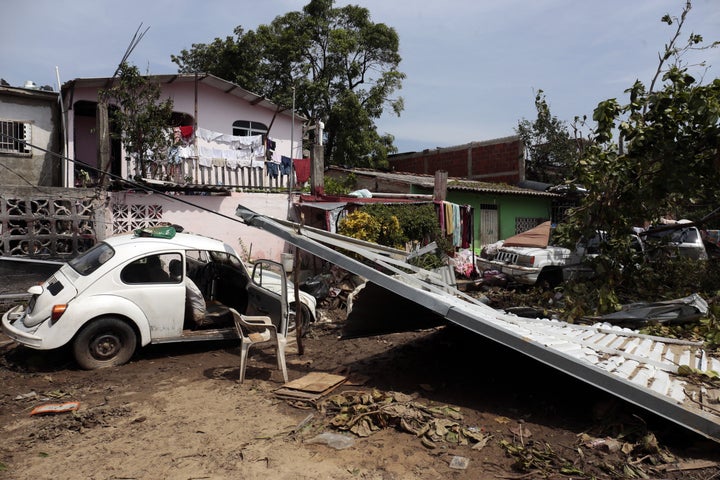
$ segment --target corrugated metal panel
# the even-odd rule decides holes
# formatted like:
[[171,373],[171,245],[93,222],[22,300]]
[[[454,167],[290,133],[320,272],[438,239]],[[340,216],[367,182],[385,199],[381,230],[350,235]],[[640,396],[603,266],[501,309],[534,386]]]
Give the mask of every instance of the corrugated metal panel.
[[[554,193],[510,186],[502,184],[469,180],[457,178],[449,178],[447,185],[448,190],[464,191],[497,194],[517,195],[552,198],[558,198],[561,196]],[[430,175],[398,172],[383,172],[375,170],[355,168],[356,169],[345,169],[338,167],[330,167],[334,170],[377,178],[395,181],[400,183],[411,184],[432,189],[434,185],[434,176]]]
[[493,309],[458,291],[435,284],[436,278],[421,269],[412,268],[416,273],[411,275],[398,268],[402,262],[384,257],[381,252],[373,251],[348,243],[342,246],[397,274],[390,276],[342,254],[323,244],[343,244],[338,237],[323,239],[315,232],[312,239],[302,234],[297,225],[271,219],[239,206],[236,213],[246,224],[269,231],[296,246],[333,263],[432,310],[454,323],[502,344],[716,441],[720,442],[720,389],[717,384],[699,382],[678,374],[678,367],[686,365],[695,369],[720,371],[720,360],[709,356],[700,343],[644,335],[632,330],[608,324],[576,325],[549,319],[528,319]]

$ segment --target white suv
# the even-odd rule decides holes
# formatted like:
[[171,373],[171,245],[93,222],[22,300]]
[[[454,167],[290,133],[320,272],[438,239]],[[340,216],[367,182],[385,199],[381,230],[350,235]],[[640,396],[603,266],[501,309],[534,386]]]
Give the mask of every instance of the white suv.
[[[229,307],[241,313],[270,316],[281,332],[286,332],[293,322],[293,305],[288,303],[288,298],[295,298],[281,264],[267,260],[256,261],[251,274],[231,247],[223,242],[198,235],[176,232],[173,228],[147,229],[112,237],[65,264],[43,284],[31,287],[28,291],[32,296],[28,304],[14,307],[2,316],[2,331],[18,343],[43,351],[71,345],[76,361],[82,368],[90,369],[123,364],[131,358],[137,347],[155,343],[238,338]],[[316,300],[310,294],[300,291],[304,322],[314,320]]]
[[500,242],[487,255],[483,255],[475,261],[480,271],[496,270],[509,276],[519,283],[529,285],[546,282],[553,287],[563,281],[563,268],[568,262],[573,252],[566,248],[549,245],[551,225],[549,221],[529,230]]
[[[600,230],[588,241],[580,240],[573,250],[549,244],[551,228],[550,222],[545,222],[539,226],[517,235],[495,245],[490,254],[482,256],[476,260],[477,266],[480,271],[494,270],[506,274],[518,283],[528,285],[544,284],[550,287],[554,287],[567,280],[577,280],[589,277],[594,274],[592,267],[587,264],[587,260],[597,255],[603,242],[607,241],[606,232]],[[638,235],[632,235],[631,248],[637,252],[643,252],[643,245]]]

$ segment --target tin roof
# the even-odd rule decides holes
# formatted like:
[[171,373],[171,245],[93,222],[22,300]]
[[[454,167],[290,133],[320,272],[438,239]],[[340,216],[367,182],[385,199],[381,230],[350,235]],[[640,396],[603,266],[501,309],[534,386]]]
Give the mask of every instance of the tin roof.
[[[530,357],[560,371],[652,412],[720,443],[720,410],[717,406],[720,395],[720,387],[709,375],[706,379],[701,373],[720,372],[720,360],[704,348],[702,343],[648,335],[626,328],[605,323],[579,325],[546,318],[524,318],[491,307],[458,291],[436,284],[432,273],[354,244],[345,246],[341,235],[326,235],[321,240],[315,232],[312,237],[290,222],[281,223],[269,217],[257,214],[239,204],[236,214],[248,225],[268,231],[306,251],[338,265],[441,315],[451,322]],[[364,263],[330,247],[339,247],[363,258]],[[478,373],[488,366],[478,365]],[[414,270],[412,275],[404,270]],[[380,304],[377,312],[383,312]]]
[[[234,83],[207,73],[189,74],[177,74],[152,75],[144,76],[149,80],[161,84],[197,82],[207,85],[244,100],[254,105],[258,105],[271,110],[276,110],[281,107],[265,97],[249,91]],[[109,77],[103,77],[101,78],[80,78],[68,81],[62,87],[62,91],[74,87],[107,88],[114,79]],[[288,116],[292,115],[291,108],[281,109],[280,113]],[[295,112],[295,117],[301,120],[306,120],[303,116]]]
[[[447,189],[450,190],[509,195],[519,195],[552,198],[561,196],[554,193],[518,187],[512,185],[470,180],[454,177],[450,177],[447,182]],[[434,176],[432,175],[401,172],[386,172],[369,169],[357,168],[345,168],[332,166],[328,168],[344,172],[409,184],[432,189],[434,185]]]

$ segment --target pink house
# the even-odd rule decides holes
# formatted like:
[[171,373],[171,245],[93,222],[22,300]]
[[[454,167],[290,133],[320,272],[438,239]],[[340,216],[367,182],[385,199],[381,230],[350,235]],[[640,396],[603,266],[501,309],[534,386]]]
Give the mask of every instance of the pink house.
[[[270,159],[279,162],[281,157],[300,158],[302,152],[301,141],[304,118],[232,83],[207,74],[172,74],[148,76],[149,81],[160,84],[162,96],[173,99],[174,111],[171,127],[182,129],[187,146],[192,148],[181,150],[181,157],[172,161],[180,167],[170,169],[162,168],[151,173],[155,180],[169,180],[179,183],[211,185],[264,187],[280,183],[279,177],[262,178],[267,167],[262,160]],[[70,187],[85,180],[76,176],[84,173],[80,162],[99,169],[99,142],[101,125],[98,121],[98,92],[111,85],[112,79],[108,78],[74,79],[63,85],[62,94],[66,125],[66,156],[79,162],[74,169],[68,168],[65,177],[66,186]],[[133,178],[137,172],[134,160],[127,155],[119,141],[114,139],[110,145],[110,173],[126,179]],[[274,155],[264,158],[265,150],[261,154],[252,139],[262,138],[262,148],[273,146]],[[252,157],[238,157],[237,151],[248,145],[256,154]],[[206,141],[202,137],[228,140],[224,142]]]
[[135,159],[126,153],[118,139],[110,140],[109,156],[103,157],[99,148],[103,121],[98,114],[98,92],[110,85],[111,78],[74,79],[62,86],[63,111],[66,123],[65,148],[67,158],[76,160],[75,165],[64,169],[64,186],[92,186],[98,178],[97,169],[102,169],[102,158],[108,158],[109,166],[105,168],[121,188],[109,188],[104,219],[96,223],[98,238],[162,222],[180,224],[188,231],[221,239],[252,258],[280,259],[285,247],[284,242],[268,234],[232,221],[239,203],[264,214],[287,219],[290,190],[295,178],[292,169],[282,168],[286,159],[301,158],[304,118],[232,83],[210,75],[174,74],[149,76],[149,80],[160,84],[162,96],[173,99],[173,119],[167,130],[182,139],[178,150],[157,160],[156,167],[146,173],[140,182],[151,192],[121,180],[135,181],[139,172]]

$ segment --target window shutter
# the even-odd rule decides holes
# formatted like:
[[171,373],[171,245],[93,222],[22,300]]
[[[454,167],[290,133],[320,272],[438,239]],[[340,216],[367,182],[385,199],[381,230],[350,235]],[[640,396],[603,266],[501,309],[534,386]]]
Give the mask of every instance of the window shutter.
[[21,146],[21,150],[25,153],[31,153],[31,149],[30,145],[32,142],[32,135],[31,137],[32,129],[32,124],[28,122],[29,123],[23,123],[23,132],[24,134],[23,138],[26,144]]

